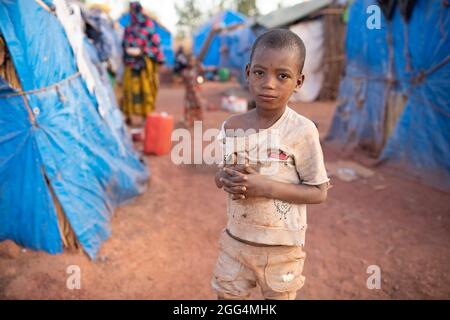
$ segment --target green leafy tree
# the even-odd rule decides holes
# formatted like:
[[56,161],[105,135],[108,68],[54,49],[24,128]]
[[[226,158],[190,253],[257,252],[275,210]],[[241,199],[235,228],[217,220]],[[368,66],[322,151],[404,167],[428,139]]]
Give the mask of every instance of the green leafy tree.
[[277,4],[277,9],[279,9],[283,8],[283,2],[284,1],[280,0],[279,1]]
[[216,0],[213,2],[213,6],[207,11],[206,16],[213,16],[218,13],[223,11],[230,7],[230,0]]
[[256,0],[235,0],[235,7],[237,11],[245,15],[250,17],[251,16],[258,15],[259,13],[256,3]]
[[177,25],[178,33],[177,37],[181,38],[192,34],[196,27],[198,27],[202,17],[202,11],[198,8],[200,8],[199,2],[196,0],[186,0],[183,5],[179,5],[175,2],[175,10],[177,14],[178,18]]
[[218,12],[228,9],[232,9],[237,11],[247,16],[257,15],[259,12],[256,4],[256,0],[215,0],[212,9],[207,14],[212,15]]

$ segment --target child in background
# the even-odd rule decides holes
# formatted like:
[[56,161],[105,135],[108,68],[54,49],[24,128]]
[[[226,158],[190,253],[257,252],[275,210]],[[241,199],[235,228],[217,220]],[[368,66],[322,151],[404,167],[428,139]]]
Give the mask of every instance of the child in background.
[[184,118],[184,122],[187,127],[192,127],[195,121],[199,121],[203,120],[202,101],[200,94],[200,88],[197,79],[203,70],[193,54],[188,55],[188,61],[186,66],[182,72],[182,75],[185,86]]
[[[313,122],[289,108],[286,104],[293,92],[302,86],[304,79],[302,72],[305,56],[305,48],[302,40],[289,30],[275,29],[262,34],[254,43],[249,63],[246,67],[246,75],[255,108],[243,114],[234,115],[224,122],[219,138],[223,143],[225,151],[223,168],[216,173],[216,185],[227,192],[227,210],[228,222],[220,237],[220,251],[211,284],[219,299],[244,299],[250,297],[250,290],[259,285],[265,299],[295,299],[297,291],[303,286],[305,278],[302,274],[303,266],[306,255],[303,249],[305,241],[306,223],[306,204],[322,203],[327,198],[328,181],[317,129]],[[253,150],[259,150],[256,159],[251,156]]]

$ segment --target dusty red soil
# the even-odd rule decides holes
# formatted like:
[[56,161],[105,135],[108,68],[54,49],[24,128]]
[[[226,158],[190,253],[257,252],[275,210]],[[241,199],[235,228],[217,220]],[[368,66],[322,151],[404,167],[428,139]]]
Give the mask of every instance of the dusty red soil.
[[[80,253],[66,253],[53,256],[43,252],[25,251],[9,241],[0,243],[0,299],[133,299],[216,299],[209,284],[218,249],[218,237],[225,224],[225,195],[213,183],[214,167],[203,165],[173,165],[169,156],[147,157],[152,176],[148,191],[128,204],[118,209],[112,221],[112,237],[104,243],[95,263]],[[307,279],[304,288],[298,293],[298,299],[418,299],[450,298],[450,217],[449,213],[450,196],[398,174],[387,166],[374,168],[376,176],[351,182],[343,182],[334,177],[327,201],[323,204],[310,206],[308,210],[308,230],[306,243],[307,259],[304,272]],[[297,111],[317,122],[322,136],[327,132],[336,103],[292,104]],[[181,87],[166,88],[160,91],[157,108],[173,114],[176,120],[181,119],[183,91]],[[368,265],[378,265],[381,269],[381,289],[369,290],[365,284],[368,276],[366,272]],[[81,269],[81,290],[66,289],[68,265],[78,265]],[[210,111],[205,114],[204,128],[217,127],[230,114],[223,111]],[[204,86],[204,94],[212,103],[217,103],[226,85],[209,83]],[[325,161],[335,161],[343,157],[341,150],[324,143]],[[346,158],[365,159],[362,155],[346,154]],[[256,289],[253,297],[262,298]]]

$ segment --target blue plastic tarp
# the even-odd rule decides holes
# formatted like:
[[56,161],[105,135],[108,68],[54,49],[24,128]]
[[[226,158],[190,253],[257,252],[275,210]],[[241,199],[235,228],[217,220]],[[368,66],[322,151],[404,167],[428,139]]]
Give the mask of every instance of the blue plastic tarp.
[[[204,24],[194,33],[193,38],[193,51],[195,55],[199,54],[203,46],[203,45],[212,29],[215,24],[224,27],[234,24],[239,23],[243,23],[248,19],[240,13],[227,10],[223,12],[219,13],[210,19]],[[202,62],[204,66],[211,67],[218,67],[220,63],[220,52],[221,44],[219,35],[215,35],[212,41]]]
[[220,37],[220,41],[222,48],[220,55],[220,66],[230,69],[232,73],[238,80],[241,85],[246,86],[245,75],[245,66],[249,63],[252,46],[258,36],[266,30],[263,28],[256,29],[252,28],[250,23],[248,23],[242,27],[223,33]]
[[[62,252],[63,248],[55,209],[47,179],[80,243],[87,254],[94,259],[101,244],[110,234],[110,221],[115,208],[145,190],[149,174],[144,164],[139,160],[121,120],[115,116],[116,105],[110,105],[103,118],[100,114],[95,96],[90,94],[83,79],[79,76],[74,56],[63,28],[55,16],[33,1],[20,0],[16,1],[0,1],[0,32],[3,36],[13,59],[22,87],[26,94],[20,95],[0,78],[0,241],[10,239],[26,247],[53,253]],[[97,85],[102,81],[104,86],[108,85],[107,81],[97,79]],[[91,47],[92,58],[97,52]],[[111,88],[107,87],[105,92],[112,93]],[[118,143],[117,137],[121,138],[122,144]]]
[[[405,22],[397,7],[389,23],[381,14],[381,29],[369,29],[366,25],[369,14],[366,13],[368,6],[377,4],[375,0],[356,0],[350,9],[346,43],[346,63],[345,78],[341,81],[339,98],[342,102],[337,108],[327,140],[350,146],[360,146],[379,151],[379,159],[405,168],[413,175],[419,177],[426,183],[450,191],[450,118],[450,42],[448,36],[450,28],[449,9],[442,1],[417,0],[409,22]],[[383,133],[387,99],[394,92],[408,99],[391,135],[384,142]],[[389,38],[393,44],[388,45]]]

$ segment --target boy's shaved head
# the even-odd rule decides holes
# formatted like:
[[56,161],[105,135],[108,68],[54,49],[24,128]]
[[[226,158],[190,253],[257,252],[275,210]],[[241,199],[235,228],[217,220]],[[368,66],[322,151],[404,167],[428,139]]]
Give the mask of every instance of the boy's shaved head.
[[262,48],[279,49],[287,49],[292,50],[296,52],[298,56],[299,68],[299,73],[301,73],[304,65],[305,57],[306,50],[303,42],[300,37],[291,31],[286,29],[275,29],[267,31],[258,37],[253,45],[250,57],[250,65],[253,58],[254,52],[258,49]]

